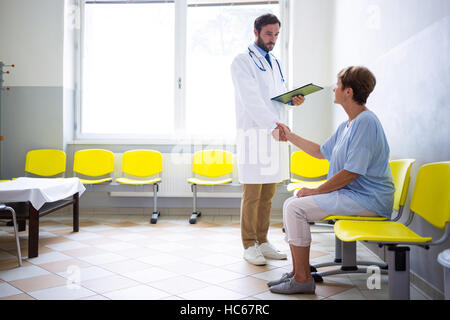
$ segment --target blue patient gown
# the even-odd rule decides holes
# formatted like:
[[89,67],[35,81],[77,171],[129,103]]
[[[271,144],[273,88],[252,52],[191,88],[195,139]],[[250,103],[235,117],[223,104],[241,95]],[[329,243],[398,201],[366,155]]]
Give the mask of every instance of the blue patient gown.
[[350,124],[349,128],[346,127],[347,121],[343,122],[332,136],[322,145],[320,149],[325,158],[331,163],[328,175],[329,179],[343,169],[360,175],[346,186],[336,191],[326,194],[314,195],[313,198],[319,207],[331,215],[342,213],[356,215],[360,212],[370,210],[382,216],[390,217],[393,209],[394,184],[389,164],[389,146],[380,121],[372,111],[368,110],[359,114]]

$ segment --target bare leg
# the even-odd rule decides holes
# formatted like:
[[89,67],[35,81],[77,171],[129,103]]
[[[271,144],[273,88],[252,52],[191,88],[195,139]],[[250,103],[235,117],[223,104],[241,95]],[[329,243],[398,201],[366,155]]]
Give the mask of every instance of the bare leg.
[[311,281],[312,277],[310,271],[309,256],[310,250],[310,246],[305,247],[301,247],[292,245],[290,245],[292,256],[293,254],[293,269],[295,273],[295,281],[302,283]]
[[296,259],[294,253],[293,248],[292,250],[292,245],[290,245],[290,248],[292,260],[292,272],[295,276],[296,267],[294,266],[296,266],[295,259]]

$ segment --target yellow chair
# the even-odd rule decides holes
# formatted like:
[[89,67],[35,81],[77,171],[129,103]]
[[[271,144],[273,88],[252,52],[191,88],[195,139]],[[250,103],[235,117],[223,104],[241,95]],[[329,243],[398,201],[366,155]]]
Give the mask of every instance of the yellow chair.
[[343,243],[356,243],[356,241],[364,241],[376,243],[380,246],[387,246],[388,250],[389,295],[391,299],[410,299],[410,294],[409,290],[410,286],[409,256],[410,246],[415,245],[427,249],[433,245],[439,245],[445,242],[450,234],[450,161],[425,164],[419,169],[410,205],[410,213],[419,215],[426,221],[435,227],[441,229],[445,229],[443,236],[434,242],[432,237],[421,236],[405,225],[395,221],[374,222],[370,221],[338,221],[334,227],[336,235]]
[[290,162],[291,182],[286,189],[289,191],[300,189],[304,187],[309,188],[317,188],[327,180],[327,176],[329,168],[329,164],[328,160],[324,159],[318,159],[312,156],[301,150],[292,153]]
[[[358,265],[375,265],[385,270],[388,264],[370,261],[356,261],[356,245],[350,244],[346,244],[344,248],[342,241],[336,236],[335,243],[335,257],[334,261],[327,262],[316,264],[310,267],[316,282],[323,282],[322,277],[331,275],[349,273],[365,273],[367,269],[358,267]],[[397,216],[391,221],[397,221],[401,217],[408,193],[410,181],[410,171],[415,159],[390,160],[390,166],[393,178],[395,188],[393,210],[397,212]],[[339,216],[335,215],[326,217],[322,220],[329,220],[376,221],[385,221],[389,218],[380,217],[346,216]],[[342,266],[338,269],[322,272],[317,272],[318,268],[328,267],[331,266]]]
[[[33,150],[27,152],[26,156],[25,165],[25,176],[36,176],[48,178],[49,177],[64,177],[66,169],[66,155],[64,151],[55,149],[39,149]],[[12,221],[7,222],[7,226],[13,226],[14,222]],[[11,181],[9,180],[0,180],[0,182]],[[12,178],[13,181],[17,178]]]
[[209,186],[226,184],[232,181],[231,175],[233,171],[233,157],[230,152],[219,150],[205,150],[194,153],[193,158],[192,171],[195,176],[190,178],[186,181],[191,184],[191,189],[193,193],[193,212],[189,220],[190,224],[196,224],[197,218],[201,216],[201,212],[197,212],[197,186],[202,185]]
[[80,180],[84,185],[89,185],[102,183],[112,181],[111,173],[114,173],[114,156],[111,151],[99,149],[88,149],[75,152],[73,168],[74,173],[81,175]]
[[34,175],[44,177],[51,177],[62,174],[63,177],[66,169],[66,156],[65,152],[61,150],[51,149],[39,149],[27,152],[25,166],[25,172]]
[[122,154],[122,172],[133,177],[122,177],[115,180],[119,183],[129,185],[153,185],[154,203],[154,209],[151,220],[152,225],[156,223],[160,213],[157,208],[157,193],[159,190],[159,184],[161,181],[161,177],[156,175],[160,175],[162,171],[162,155],[160,152],[152,150],[131,150]]

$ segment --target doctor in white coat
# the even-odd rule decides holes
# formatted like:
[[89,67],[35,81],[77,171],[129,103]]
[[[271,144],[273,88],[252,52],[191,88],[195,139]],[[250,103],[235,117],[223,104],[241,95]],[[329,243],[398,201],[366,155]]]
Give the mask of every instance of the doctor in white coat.
[[[270,221],[271,206],[277,183],[289,178],[288,159],[288,148],[285,142],[286,138],[281,135],[277,125],[280,119],[287,120],[287,111],[285,105],[271,100],[271,98],[286,92],[285,81],[281,65],[275,56],[270,53],[273,49],[278,37],[281,23],[275,15],[265,14],[255,19],[255,43],[249,46],[246,51],[236,57],[231,66],[231,72],[235,90],[237,134],[237,151],[239,180],[243,187],[243,193],[241,207],[241,235],[244,248],[244,259],[255,265],[266,265],[266,259],[286,259],[287,255],[281,252],[268,242],[267,237]],[[293,105],[301,105],[304,101],[304,97],[299,96],[292,99]]]

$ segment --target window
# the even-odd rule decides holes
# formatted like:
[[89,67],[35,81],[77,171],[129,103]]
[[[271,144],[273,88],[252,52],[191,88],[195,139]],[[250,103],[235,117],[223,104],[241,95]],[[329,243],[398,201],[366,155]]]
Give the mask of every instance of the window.
[[[156,1],[133,0],[119,1],[85,1],[84,8],[81,106],[79,112],[77,138],[100,138],[143,138],[155,142],[183,137],[235,138],[235,116],[234,93],[230,71],[232,59],[254,41],[253,22],[260,14],[271,12],[279,16],[279,1],[240,1],[196,0]],[[280,39],[274,54],[280,57]]]
[[[230,66],[234,57],[245,50],[254,41],[253,24],[256,17],[269,11],[279,16],[278,5],[259,4],[231,6],[221,1],[220,5],[189,6],[187,13],[187,66],[186,85],[187,89],[186,96],[186,130],[188,134],[193,136],[209,134],[220,136],[231,137],[235,135],[235,114],[234,91],[230,71]],[[187,3],[195,4],[202,1],[191,0]]]
[[104,135],[112,134],[134,136],[153,134],[158,135],[168,135],[174,131],[174,100],[173,96],[174,54],[174,3],[129,4],[103,4],[87,2],[85,6],[85,19],[81,122],[81,133]]

